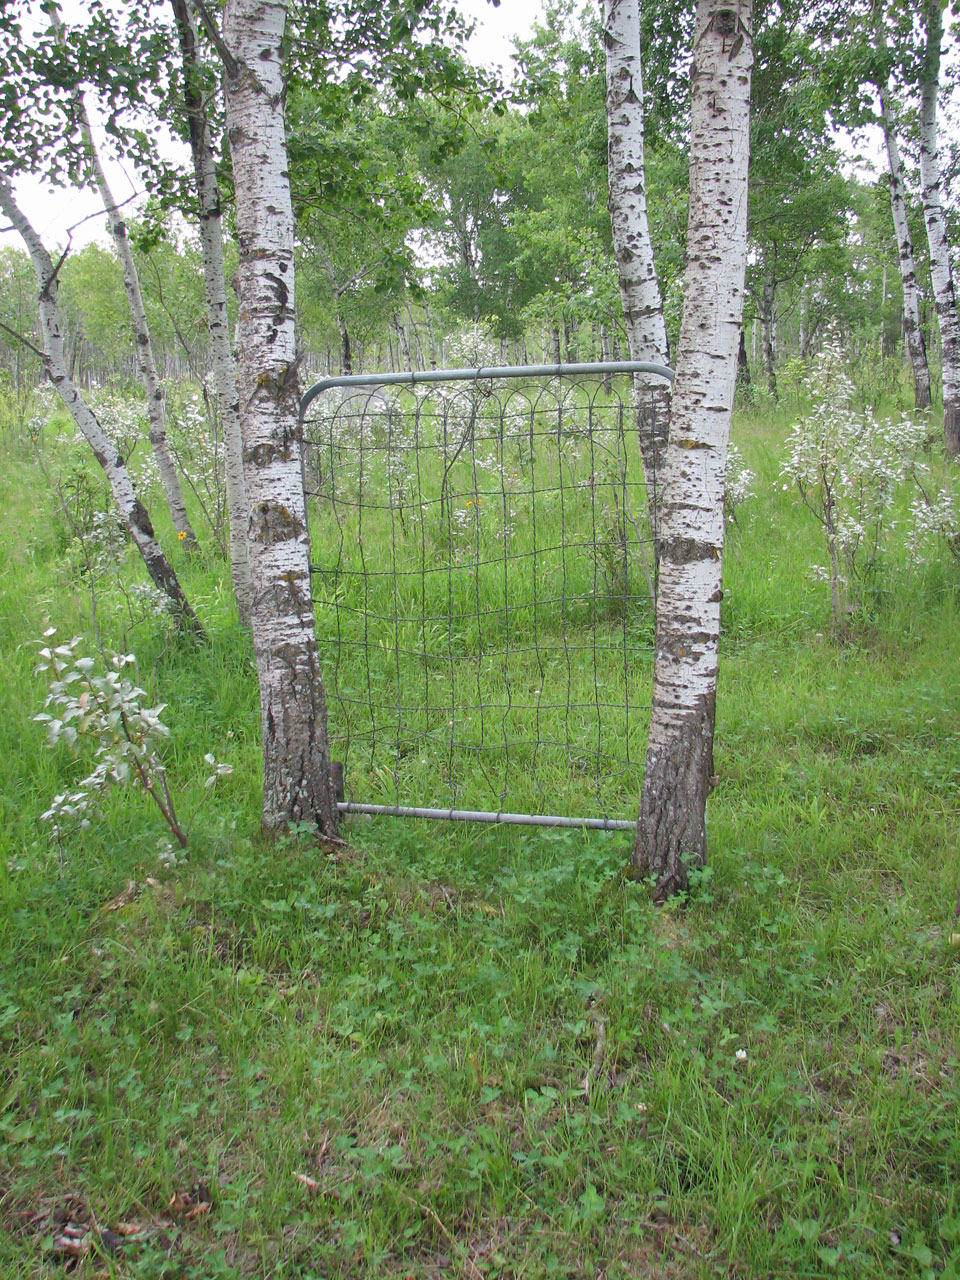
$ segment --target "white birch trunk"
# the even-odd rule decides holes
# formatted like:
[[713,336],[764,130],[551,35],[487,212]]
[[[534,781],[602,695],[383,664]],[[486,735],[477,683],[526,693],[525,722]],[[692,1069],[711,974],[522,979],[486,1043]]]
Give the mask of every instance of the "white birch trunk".
[[250,577],[247,544],[247,512],[237,378],[230,338],[223,259],[221,202],[210,136],[208,116],[196,81],[200,71],[195,28],[185,0],[172,0],[181,48],[184,72],[184,103],[187,116],[197,192],[205,297],[212,367],[220,411],[224,443],[231,577],[239,618],[244,624],[250,621]]
[[[606,66],[606,109],[608,128],[609,207],[625,325],[632,359],[668,364],[667,336],[648,222],[645,185],[644,120],[639,0],[603,0],[603,24]],[[656,494],[669,427],[670,387],[663,379],[639,374],[635,380],[638,397],[640,442],[649,496]],[[656,497],[648,503],[656,524]]]
[[898,249],[899,268],[902,284],[902,326],[911,362],[915,389],[915,404],[917,409],[929,408],[931,401],[930,378],[926,351],[920,319],[919,298],[913,249],[907,214],[902,164],[887,90],[881,88],[879,92],[882,125],[888,161],[892,215]]
[[80,126],[92,174],[108,218],[108,223],[121,266],[134,335],[138,372],[146,393],[149,424],[149,439],[158,468],[173,523],[179,537],[187,549],[195,549],[198,544],[186,511],[177,470],[168,448],[163,393],[157,372],[139,279],[125,222],[110,189],[93,137],[82,95],[78,92],[76,96]]
[[927,0],[925,7],[927,42],[921,87],[920,163],[923,211],[929,247],[931,275],[941,340],[941,347],[945,448],[948,457],[956,458],[960,453],[960,326],[940,192],[941,182],[937,134],[937,113],[941,48],[943,30],[940,0]]
[[233,163],[239,260],[240,341],[239,381],[249,515],[248,539],[252,592],[252,628],[259,680],[264,764],[262,824],[269,832],[300,822],[315,822],[323,835],[336,835],[338,814],[330,767],[325,696],[319,669],[309,565],[309,535],[302,473],[294,302],[294,233],[283,114],[282,47],[286,14],[286,0],[226,0],[223,37],[229,54],[226,81],[227,131]]
[[106,434],[92,410],[79,393],[69,372],[58,311],[58,274],[60,263],[55,266],[35,229],[17,205],[7,178],[0,174],[0,208],[21,236],[31,257],[38,285],[38,306],[44,353],[44,368],[52,384],[92,449],[107,478],[118,512],[135,543],[153,582],[171,601],[184,622],[198,635],[202,635],[202,628],[185,595],[174,571],[156,540],[148,513],[136,494],[132,479],[121,456]]
[[703,864],[706,853],[705,805],[711,782],[719,640],[725,473],[743,301],[747,243],[747,182],[749,147],[749,105],[752,61],[751,0],[698,0],[692,77],[690,195],[683,313],[663,487],[659,584],[652,713],[634,855],[639,874],[653,877],[658,901],[687,888],[689,867]]

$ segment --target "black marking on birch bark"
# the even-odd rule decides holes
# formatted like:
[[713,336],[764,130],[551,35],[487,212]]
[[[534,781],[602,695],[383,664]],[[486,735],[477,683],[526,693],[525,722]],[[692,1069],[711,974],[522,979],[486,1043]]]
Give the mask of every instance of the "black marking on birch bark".
[[276,460],[289,461],[293,451],[288,444],[281,446],[267,442],[263,442],[243,451],[243,460],[245,464],[250,463],[259,467],[266,466]]
[[289,289],[287,285],[280,277],[269,272],[264,272],[265,278],[274,285],[277,300],[280,307],[286,308],[289,298]]
[[250,530],[251,537],[265,546],[297,538],[305,532],[305,524],[285,505],[265,502],[259,505],[252,514]]
[[660,553],[663,559],[675,564],[688,564],[696,561],[715,560],[720,559],[720,548],[715,544],[703,542],[690,538],[676,538],[668,540],[661,540]]
[[303,575],[296,571],[286,571],[269,588],[275,613],[280,614],[294,614],[302,622],[309,620],[312,613],[312,600],[309,590],[309,583],[304,581],[305,577],[309,580],[309,574]]
[[691,651],[701,650],[715,643],[718,637],[718,632],[709,633],[702,631],[683,633],[677,636],[661,635],[658,645],[659,651],[670,656],[675,659],[688,657]]
[[[155,535],[153,526],[148,513],[142,502],[137,497],[130,511],[128,520],[131,526],[148,538],[154,539]],[[123,460],[118,458],[118,464],[123,466]]]

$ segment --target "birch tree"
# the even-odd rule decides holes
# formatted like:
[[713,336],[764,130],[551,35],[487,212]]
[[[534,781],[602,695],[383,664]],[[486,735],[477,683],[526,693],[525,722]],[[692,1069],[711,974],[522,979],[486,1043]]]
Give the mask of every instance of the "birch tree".
[[186,510],[178,473],[167,444],[164,396],[158,373],[138,274],[125,220],[110,188],[93,136],[91,125],[82,95],[78,90],[75,98],[78,120],[90,170],[105,210],[112,239],[122,268],[124,285],[134,337],[138,372],[146,394],[150,443],[175,529],[187,549],[195,549],[198,544]]
[[881,87],[879,91],[880,114],[888,162],[892,218],[897,244],[899,268],[903,292],[902,315],[902,327],[911,363],[915,392],[915,407],[922,410],[929,407],[931,402],[930,377],[925,343],[920,320],[919,297],[913,247],[908,220],[903,173],[895,122],[888,89]]
[[226,71],[227,132],[231,151],[235,187],[240,315],[239,399],[246,470],[253,637],[259,679],[264,769],[262,824],[268,833],[302,821],[315,823],[323,835],[336,835],[338,812],[330,768],[325,697],[316,643],[309,563],[309,538],[302,473],[294,299],[294,231],[284,125],[283,45],[286,16],[286,0],[227,0],[220,51]]
[[175,572],[157,542],[148,512],[137,496],[125,463],[71,378],[65,352],[57,305],[59,263],[55,265],[36,230],[16,202],[9,180],[0,173],[0,208],[20,235],[31,257],[37,281],[40,326],[43,338],[44,368],[52,384],[92,449],[107,478],[118,512],[135,543],[153,582],[169,599],[188,627],[202,635],[202,628],[183,591]]
[[743,303],[747,240],[747,192],[750,86],[753,57],[752,0],[699,0],[694,31],[691,118],[690,200],[683,311],[662,494],[659,588],[651,722],[634,853],[637,872],[652,878],[657,901],[687,888],[690,868],[704,864],[706,853],[705,807],[712,776],[720,614],[725,470]]
[[223,256],[221,199],[213,152],[209,119],[200,85],[201,72],[196,31],[186,0],[171,0],[183,62],[183,111],[186,118],[196,185],[205,299],[212,369],[220,412],[224,444],[231,577],[240,620],[248,623],[250,616],[250,576],[247,543],[247,513],[239,403],[235,362],[231,347]]
[[924,11],[926,42],[920,85],[920,164],[922,204],[929,248],[931,277],[940,332],[941,350],[945,447],[948,457],[956,458],[960,453],[960,326],[945,223],[941,202],[941,181],[937,129],[937,121],[943,17],[941,0],[926,0]]
[[[608,142],[609,207],[625,325],[632,359],[668,364],[667,332],[655,265],[647,211],[644,142],[644,120],[640,0],[603,0],[603,34],[605,53]],[[636,382],[640,400],[640,443],[649,495],[654,495],[660,477],[669,423],[670,387],[663,379],[638,374]],[[651,502],[651,511],[656,520],[656,501]]]

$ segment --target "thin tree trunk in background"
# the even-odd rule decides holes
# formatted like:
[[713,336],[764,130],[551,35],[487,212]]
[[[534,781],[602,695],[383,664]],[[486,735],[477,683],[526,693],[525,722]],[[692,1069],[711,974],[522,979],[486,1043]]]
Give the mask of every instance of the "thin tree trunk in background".
[[399,358],[402,362],[399,368],[403,371],[408,371],[413,368],[409,343],[406,331],[399,315],[394,315],[393,324],[397,337]]
[[195,634],[202,636],[203,630],[183,591],[176,574],[157,542],[148,513],[136,494],[132,480],[123,459],[104,431],[96,416],[80,395],[69,373],[58,312],[58,272],[61,264],[54,265],[38,234],[16,203],[8,179],[0,174],[0,208],[20,234],[30,254],[38,285],[38,305],[44,352],[44,367],[50,381],[92,449],[107,478],[117,510],[139,551],[151,580],[171,601],[178,615]]
[[923,211],[929,247],[931,276],[940,332],[944,419],[945,450],[948,457],[955,458],[960,454],[960,327],[947,237],[940,196],[941,181],[937,133],[937,114],[943,21],[940,0],[926,0],[925,13],[927,42],[921,82],[920,163]]
[[[608,330],[606,324],[601,324],[600,329],[600,341],[601,361],[605,363],[611,361],[611,351]],[[612,374],[606,373],[603,380],[604,391],[607,395],[611,395],[613,390],[613,383]]]
[[111,191],[98,153],[94,144],[89,119],[80,92],[76,96],[81,131],[90,165],[108,220],[110,230],[121,266],[134,335],[139,378],[146,391],[150,442],[175,528],[186,548],[195,549],[198,544],[186,511],[178,473],[167,444],[164,398],[156,367],[152,343],[136,267],[126,225]]
[[759,308],[761,325],[763,358],[768,390],[775,401],[779,400],[775,369],[775,284],[774,269],[772,265],[765,273],[762,286],[762,295]]
[[[668,364],[667,335],[648,222],[645,181],[644,122],[640,12],[639,0],[603,0],[603,26],[606,72],[606,111],[608,126],[609,205],[623,311],[631,359]],[[657,537],[657,490],[669,428],[671,388],[664,379],[638,374],[634,380],[638,404],[638,426],[656,545]]]
[[690,868],[702,865],[706,856],[706,801],[712,778],[724,527],[723,503],[728,442],[743,305],[747,242],[747,177],[749,153],[749,108],[752,60],[751,0],[699,0],[695,22],[691,112],[690,195],[683,313],[662,496],[660,568],[651,720],[634,854],[638,874],[652,878],[658,902],[688,887]]
[[419,326],[412,312],[409,301],[405,298],[404,305],[408,328],[408,334],[412,336],[412,340],[410,344],[413,361],[411,368],[423,369],[425,367],[423,343]]
[[227,127],[234,176],[239,257],[240,341],[239,382],[250,521],[248,542],[252,590],[252,626],[260,692],[264,770],[262,825],[270,833],[300,822],[315,823],[323,835],[336,835],[338,814],[329,755],[326,706],[316,642],[309,559],[309,534],[304,492],[294,305],[294,231],[283,114],[284,84],[282,57],[286,10],[285,0],[227,0],[224,17]]
[[438,352],[436,338],[434,328],[433,318],[425,299],[423,306],[425,323],[427,328],[429,357],[429,367],[434,370],[438,368]]
[[917,409],[929,408],[931,401],[930,377],[926,350],[920,318],[919,300],[914,255],[907,214],[902,166],[898,144],[890,109],[888,92],[882,88],[879,93],[882,123],[889,170],[892,217],[897,241],[899,268],[902,285],[902,327],[911,362],[915,391],[915,405]]
[[235,363],[231,347],[223,260],[221,200],[210,137],[209,120],[198,85],[200,72],[196,33],[186,0],[171,0],[177,25],[184,70],[183,92],[198,198],[205,299],[212,367],[223,430],[231,576],[240,621],[250,623],[250,578],[247,545],[248,512],[243,467],[243,450]]
[[743,328],[741,327],[739,338],[737,362],[737,382],[744,387],[749,387],[751,384],[751,374],[747,356],[745,336]]
[[341,343],[341,366],[343,375],[352,375],[353,371],[353,364],[351,346],[349,335],[346,325],[338,309],[337,317]]

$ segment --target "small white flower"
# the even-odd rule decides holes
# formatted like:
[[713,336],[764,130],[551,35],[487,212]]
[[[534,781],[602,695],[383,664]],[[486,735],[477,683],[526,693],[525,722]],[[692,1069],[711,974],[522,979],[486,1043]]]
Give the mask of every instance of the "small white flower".
[[735,1059],[739,1062],[744,1062],[748,1060],[748,1054],[746,1050],[742,1048],[736,1050]]

